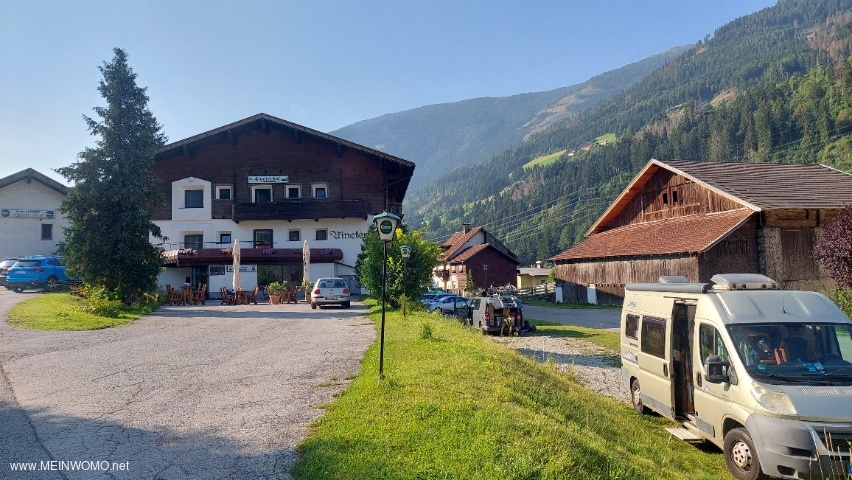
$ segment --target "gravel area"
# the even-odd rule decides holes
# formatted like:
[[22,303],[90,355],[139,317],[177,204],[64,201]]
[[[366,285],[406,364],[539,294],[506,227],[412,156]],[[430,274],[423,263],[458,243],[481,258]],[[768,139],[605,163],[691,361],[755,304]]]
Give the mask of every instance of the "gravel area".
[[548,362],[550,358],[556,365],[559,372],[575,375],[585,386],[591,390],[629,404],[629,395],[621,385],[621,367],[618,353],[587,341],[565,337],[555,337],[538,334],[528,334],[524,336],[512,337],[494,337],[495,341],[541,362]]

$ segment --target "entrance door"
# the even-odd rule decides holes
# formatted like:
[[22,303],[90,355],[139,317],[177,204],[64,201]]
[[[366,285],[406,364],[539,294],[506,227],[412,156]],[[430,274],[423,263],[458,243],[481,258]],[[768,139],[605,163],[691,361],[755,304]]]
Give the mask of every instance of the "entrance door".
[[[709,435],[721,440],[721,421],[724,415],[729,409],[730,395],[727,383],[711,383],[704,380],[705,371],[704,362],[709,355],[718,355],[722,361],[730,361],[728,350],[719,331],[711,324],[698,322],[698,329],[694,332],[695,338],[693,352],[696,359],[693,363],[693,377],[695,384],[694,397],[695,425]],[[722,373],[727,374],[728,367]]]
[[694,414],[692,367],[692,356],[690,338],[690,333],[694,327],[695,305],[690,305],[680,302],[675,302],[672,314],[672,335],[673,375],[672,379],[674,387],[675,410],[676,416],[687,418]]
[[637,356],[641,374],[640,380],[642,401],[645,405],[667,417],[674,418],[673,405],[673,389],[671,375],[671,350],[669,333],[671,328],[670,319],[648,315],[643,315],[640,330],[640,351]]

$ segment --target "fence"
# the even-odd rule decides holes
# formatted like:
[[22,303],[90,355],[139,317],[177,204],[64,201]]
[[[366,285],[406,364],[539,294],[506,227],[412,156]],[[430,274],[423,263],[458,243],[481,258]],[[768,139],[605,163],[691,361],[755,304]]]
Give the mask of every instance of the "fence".
[[529,297],[549,301],[555,301],[556,284],[553,282],[551,283],[542,284],[529,287],[523,288],[518,291],[518,295],[522,297]]

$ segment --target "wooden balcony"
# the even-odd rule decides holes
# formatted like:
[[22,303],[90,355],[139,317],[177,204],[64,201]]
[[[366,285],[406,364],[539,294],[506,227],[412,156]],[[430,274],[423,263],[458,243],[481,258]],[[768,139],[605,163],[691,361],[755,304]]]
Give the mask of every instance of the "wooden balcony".
[[286,200],[270,203],[237,203],[233,205],[232,219],[237,222],[245,220],[287,220],[337,218],[356,218],[367,219],[369,215],[367,202],[361,199],[351,200],[303,199],[296,200]]
[[[185,249],[171,250],[164,252],[164,264],[171,266],[195,266],[215,264],[233,264],[233,257],[229,248],[202,248],[200,249]],[[240,248],[240,264],[302,264],[302,249],[284,248]],[[343,253],[341,249],[332,248],[318,249],[310,249],[310,260],[312,264],[319,263],[332,263],[343,259]]]

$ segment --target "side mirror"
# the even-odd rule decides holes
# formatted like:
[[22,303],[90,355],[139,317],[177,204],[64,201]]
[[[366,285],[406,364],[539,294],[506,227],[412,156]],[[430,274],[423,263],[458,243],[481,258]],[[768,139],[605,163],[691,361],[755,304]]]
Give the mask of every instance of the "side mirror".
[[729,376],[723,373],[725,368],[729,367],[730,363],[726,361],[722,361],[718,355],[709,355],[704,362],[705,368],[705,374],[704,378],[707,382],[716,383],[729,382]]

